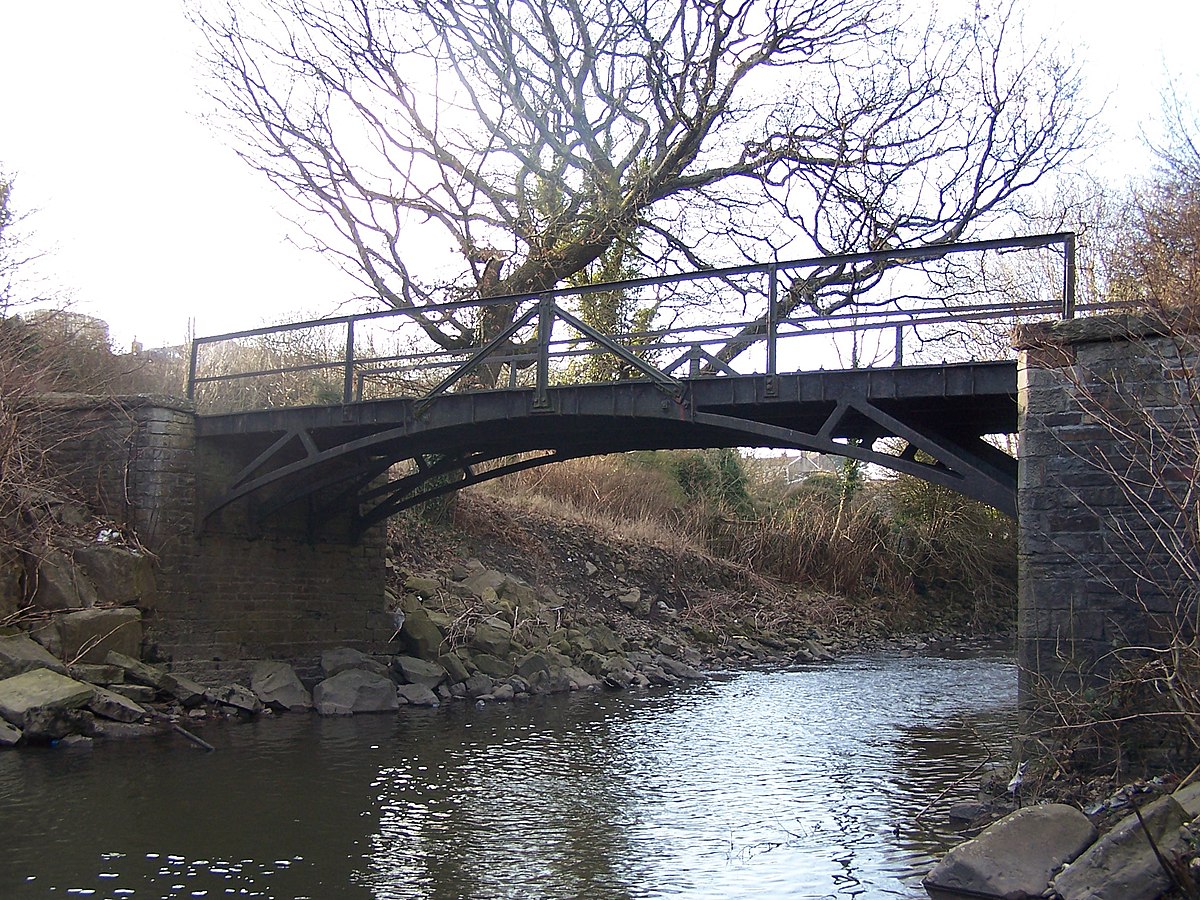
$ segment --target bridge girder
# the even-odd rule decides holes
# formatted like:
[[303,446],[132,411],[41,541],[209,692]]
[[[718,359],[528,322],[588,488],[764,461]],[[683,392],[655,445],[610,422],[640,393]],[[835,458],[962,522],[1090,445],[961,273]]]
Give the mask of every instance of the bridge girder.
[[[528,390],[484,391],[445,395],[425,407],[410,398],[198,418],[200,440],[235,448],[245,464],[204,511],[201,528],[227,506],[254,498],[254,517],[262,524],[281,511],[304,503],[313,539],[330,518],[349,513],[356,534],[406,508],[448,492],[528,468],[577,457],[636,450],[742,446],[815,451],[851,457],[943,485],[1016,516],[1016,460],[982,438],[1016,430],[1016,382],[1014,362],[686,379],[682,393],[670,396],[649,380],[551,389],[545,399]],[[393,467],[407,461],[410,467],[398,474]]]

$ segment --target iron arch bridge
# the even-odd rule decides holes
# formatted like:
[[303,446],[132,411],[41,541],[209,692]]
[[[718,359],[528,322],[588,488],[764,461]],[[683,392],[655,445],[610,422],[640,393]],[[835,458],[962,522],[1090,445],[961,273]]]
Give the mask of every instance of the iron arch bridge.
[[[1012,359],[970,359],[1007,354],[993,327],[1031,319],[1074,316],[1074,235],[1066,233],[744,266],[517,296],[337,317],[197,339],[192,343],[188,390],[198,409],[197,438],[238,462],[203,511],[204,523],[238,503],[260,524],[285,510],[303,510],[313,537],[333,518],[349,516],[354,535],[417,503],[514,472],[571,458],[633,450],[746,447],[814,451],[853,458],[944,485],[1015,516],[1017,461],[985,438],[1017,431],[1017,374]],[[575,300],[598,291],[672,313],[674,327],[623,334],[603,334],[577,316]],[[1061,264],[1062,284],[1050,295],[1013,299],[1011,271],[990,281],[982,261],[1015,251],[1050,257]],[[427,338],[434,323],[480,321],[483,309],[507,326],[465,348],[446,351]],[[827,283],[851,286],[847,302],[823,309],[819,295],[798,302],[799,292]],[[955,288],[953,265],[962,254],[975,254],[973,281]],[[938,349],[966,361],[930,363]],[[838,354],[853,354],[854,367],[839,367]]]

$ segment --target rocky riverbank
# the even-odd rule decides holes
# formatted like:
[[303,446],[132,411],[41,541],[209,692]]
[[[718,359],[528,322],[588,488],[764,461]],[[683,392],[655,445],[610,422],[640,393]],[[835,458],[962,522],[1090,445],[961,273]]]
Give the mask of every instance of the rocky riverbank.
[[303,683],[293,667],[282,661],[247,662],[247,682],[210,686],[140,660],[140,611],[131,607],[75,609],[39,620],[38,628],[0,636],[0,715],[0,743],[81,742],[95,738],[129,737],[215,716],[306,710],[328,715],[397,711],[402,705],[433,706],[452,701],[491,702],[517,701],[541,693],[636,689],[702,678],[699,667],[718,659],[788,663],[830,659],[835,644],[812,630],[805,637],[738,634],[727,646],[709,632],[682,621],[674,607],[633,585],[611,595],[612,618],[595,608],[576,609],[547,587],[537,588],[520,578],[469,560],[445,573],[405,574],[384,597],[396,624],[393,655],[369,655],[349,647],[333,648],[321,654],[318,677]]
[[932,900],[956,900],[960,898],[992,898],[1010,900],[1051,897],[1061,900],[1157,900],[1169,897],[1196,898],[1200,879],[1200,783],[1176,789],[1168,778],[1128,786],[1083,810],[1071,804],[1053,803],[1025,807],[997,821],[974,838],[952,849],[923,880]]

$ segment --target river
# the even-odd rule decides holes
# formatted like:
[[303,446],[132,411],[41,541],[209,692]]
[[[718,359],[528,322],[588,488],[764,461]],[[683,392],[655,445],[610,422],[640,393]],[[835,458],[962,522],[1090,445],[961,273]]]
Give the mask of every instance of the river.
[[980,762],[1004,760],[1015,713],[1016,668],[1005,659],[949,659],[872,655],[812,668],[718,674],[704,683],[663,690],[536,699],[527,703],[333,719],[291,715],[215,724],[199,732],[219,749],[209,754],[177,737],[76,749],[44,748],[0,753],[0,897],[193,898],[590,898],[924,898],[920,877],[952,839],[944,814],[950,801],[973,798]]

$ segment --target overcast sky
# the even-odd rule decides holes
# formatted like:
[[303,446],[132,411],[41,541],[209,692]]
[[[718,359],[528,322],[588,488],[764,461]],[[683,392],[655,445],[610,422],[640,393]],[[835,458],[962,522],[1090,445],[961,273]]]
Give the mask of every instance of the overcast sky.
[[[77,309],[109,320],[117,347],[126,347],[135,336],[148,346],[183,342],[193,319],[197,333],[209,334],[337,311],[358,287],[328,263],[287,243],[289,225],[276,211],[287,207],[198,120],[204,109],[193,48],[196,40],[177,0],[0,0],[0,85],[0,166],[17,177],[16,205],[37,211],[30,221],[51,278],[73,296]],[[1200,55],[1194,50],[1200,17],[1195,0],[1146,0],[1134,5],[1103,0],[1034,0],[1030,24],[1077,48],[1096,102],[1105,101],[1104,122],[1115,137],[1103,164],[1107,175],[1123,178],[1139,165],[1138,130],[1151,125],[1167,70],[1192,95],[1200,99]]]

